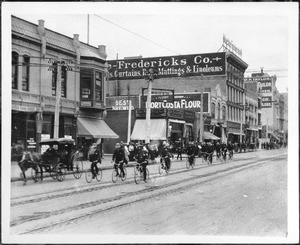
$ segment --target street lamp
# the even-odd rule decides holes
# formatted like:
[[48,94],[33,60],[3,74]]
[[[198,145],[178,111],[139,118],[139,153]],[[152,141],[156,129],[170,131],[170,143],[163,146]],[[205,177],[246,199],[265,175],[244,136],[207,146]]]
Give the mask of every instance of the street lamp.
[[147,102],[146,109],[146,137],[145,141],[146,143],[150,143],[150,127],[151,109],[151,103],[152,85],[152,81],[153,83],[155,76],[158,74],[153,70],[155,69],[150,68],[148,73],[146,74],[146,78],[145,78],[148,82]]

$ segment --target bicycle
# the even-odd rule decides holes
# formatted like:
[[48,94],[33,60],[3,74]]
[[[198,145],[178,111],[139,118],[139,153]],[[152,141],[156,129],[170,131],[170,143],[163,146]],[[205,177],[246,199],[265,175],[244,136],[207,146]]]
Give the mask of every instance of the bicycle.
[[190,155],[189,157],[189,154],[186,160],[186,168],[188,169],[191,168],[189,167],[194,168],[195,164],[195,156],[194,155]]
[[207,154],[207,159],[206,163],[209,165],[211,165],[213,160],[213,152],[209,153],[205,153]]
[[[160,175],[163,175],[164,173],[167,174],[169,173],[171,165],[171,159],[168,157],[161,157],[160,163],[158,165],[158,171]],[[169,164],[168,168],[166,164],[166,159],[168,159],[169,163]]]
[[226,150],[224,151],[225,150],[221,151],[223,161],[225,162],[228,160],[226,159],[227,151]]
[[144,180],[144,173],[143,164],[146,164],[144,163],[138,163],[134,165],[134,180],[136,184],[139,184],[143,179],[146,183],[150,178],[149,177],[149,171],[147,167],[145,167],[146,175],[146,180]]
[[233,158],[233,150],[230,150],[228,156],[228,160],[232,160]]
[[[91,164],[91,168],[88,169],[85,174],[85,178],[88,184],[89,183],[93,180],[92,179],[96,178],[97,181],[100,182],[102,178],[103,175],[102,170],[99,165],[102,163],[100,162],[98,162],[93,166],[92,167],[93,163]],[[92,169],[93,167],[93,171]]]
[[216,160],[221,161],[219,162],[223,162],[222,152],[221,151],[217,151],[219,152],[216,152]]
[[119,168],[120,172],[118,176],[117,174],[117,170],[115,168],[112,172],[112,182],[115,183],[116,183],[118,179],[122,179],[120,180],[125,181],[127,177],[127,171],[124,165],[123,164],[124,175],[122,172],[120,168],[120,164],[125,162],[122,161],[118,163],[113,164],[118,168]]

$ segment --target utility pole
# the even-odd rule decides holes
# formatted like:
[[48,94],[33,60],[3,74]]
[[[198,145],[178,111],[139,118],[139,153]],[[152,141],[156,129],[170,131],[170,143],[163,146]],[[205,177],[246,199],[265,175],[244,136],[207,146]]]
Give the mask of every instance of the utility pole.
[[54,138],[58,138],[59,136],[59,113],[60,109],[61,91],[61,66],[60,61],[57,61],[57,74],[56,91],[56,102],[55,106],[54,123]]
[[128,145],[130,141],[131,127],[131,100],[128,99],[128,124],[127,139],[127,140]]
[[88,13],[87,20],[87,44],[89,44],[89,30],[90,22],[89,15]]
[[203,112],[203,88],[201,90],[201,100],[200,115],[200,134],[199,138],[200,137],[199,141],[202,143],[203,142],[204,130]]
[[150,122],[151,114],[151,103],[152,87],[152,83],[154,80],[154,76],[156,75],[153,69],[151,68],[150,67],[147,79],[148,81],[148,87],[147,98],[146,115],[146,136],[145,143],[150,143],[150,126],[151,120]]

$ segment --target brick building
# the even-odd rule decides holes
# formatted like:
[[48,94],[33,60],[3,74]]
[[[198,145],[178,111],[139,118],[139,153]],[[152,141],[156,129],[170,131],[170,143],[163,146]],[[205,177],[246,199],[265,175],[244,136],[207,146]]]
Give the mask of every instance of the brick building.
[[[44,28],[44,20],[39,20],[37,25],[14,16],[12,16],[12,123],[11,137],[13,145],[18,145],[27,150],[40,151],[38,143],[43,139],[52,138],[54,134],[54,117],[59,115],[59,137],[69,137],[75,139],[79,145],[90,143],[96,138],[118,137],[106,124],[104,120],[106,113],[105,108],[107,70],[105,46],[101,45],[97,48],[78,41],[80,37],[76,34],[71,38],[51,30]],[[55,116],[56,101],[59,100],[59,113]],[[58,80],[62,86],[57,88]]]

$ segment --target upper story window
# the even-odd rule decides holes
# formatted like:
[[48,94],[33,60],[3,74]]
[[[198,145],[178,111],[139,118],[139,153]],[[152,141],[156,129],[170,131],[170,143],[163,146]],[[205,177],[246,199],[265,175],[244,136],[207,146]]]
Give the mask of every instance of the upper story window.
[[93,70],[91,69],[82,68],[80,71],[80,85],[81,87],[80,92],[80,96],[81,100],[92,100],[93,96],[93,89],[92,85],[93,77]]
[[30,61],[30,57],[25,55],[23,56],[22,71],[22,90],[25,91],[29,91],[29,75]]
[[215,103],[211,103],[211,116],[214,120],[215,116]]
[[103,78],[103,74],[100,72],[96,71],[95,74],[95,100],[98,101],[102,101],[102,90]]
[[102,102],[103,100],[103,87],[104,73],[99,71],[94,71],[96,70],[86,68],[82,68],[80,71],[80,82],[81,86],[80,95],[81,100],[93,100],[98,102]]
[[222,108],[222,119],[225,120],[226,120],[226,108],[224,105]]
[[[61,80],[61,95],[62,97],[66,97],[66,88],[67,70],[65,66],[64,67],[64,62],[61,62],[61,74],[60,72]],[[52,66],[52,96],[56,96],[57,82],[57,67],[58,63],[56,62],[54,62]]]
[[220,102],[218,102],[218,113],[217,111],[218,115],[218,116],[219,121],[221,117],[220,112],[221,114],[221,109]]
[[18,53],[14,52],[12,52],[12,89],[18,89],[18,61],[19,57]]

